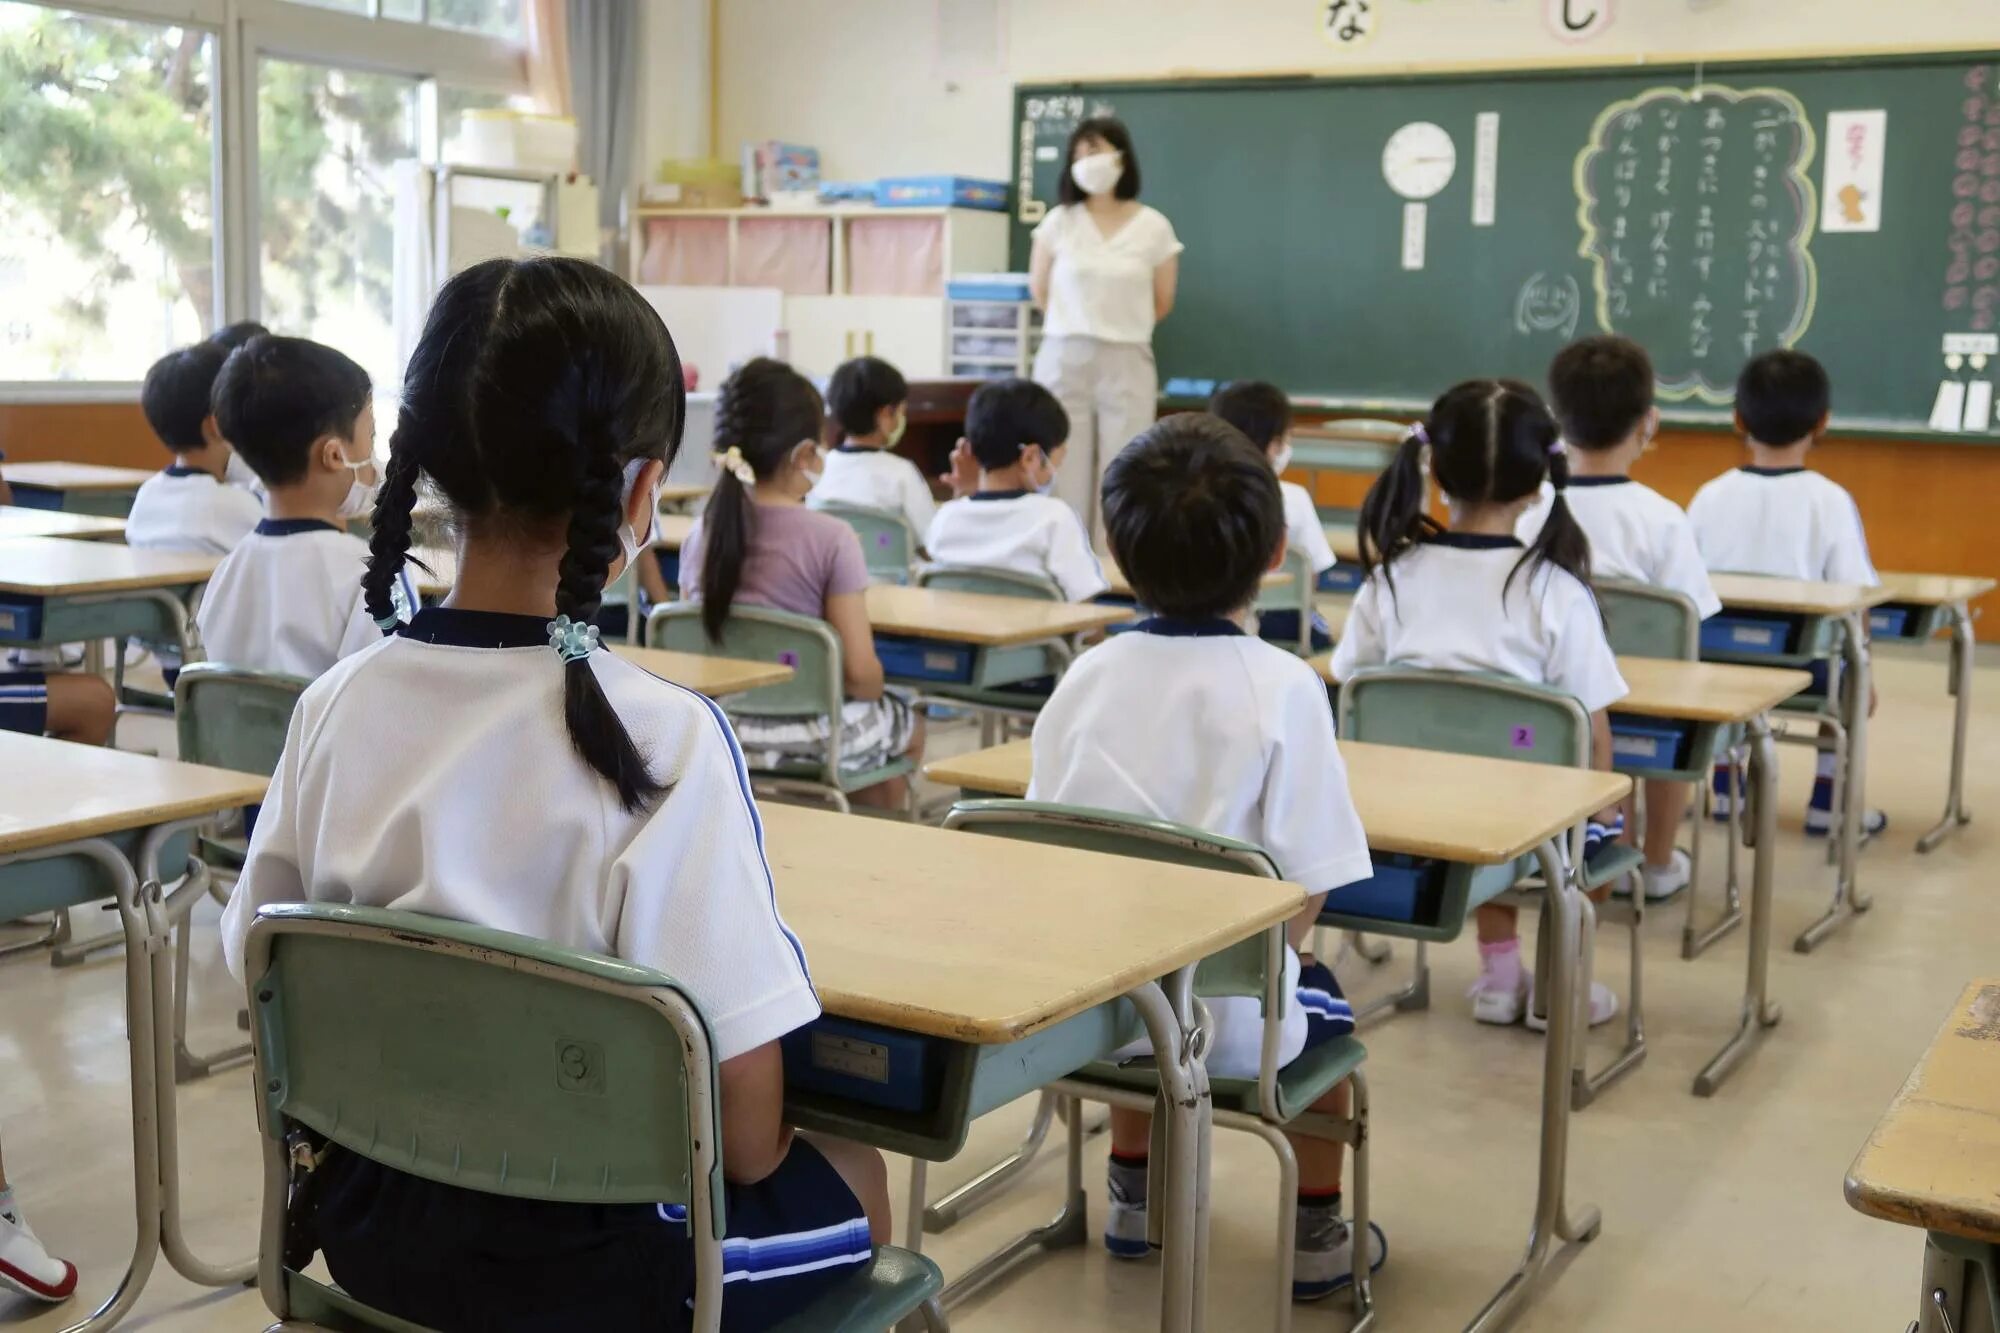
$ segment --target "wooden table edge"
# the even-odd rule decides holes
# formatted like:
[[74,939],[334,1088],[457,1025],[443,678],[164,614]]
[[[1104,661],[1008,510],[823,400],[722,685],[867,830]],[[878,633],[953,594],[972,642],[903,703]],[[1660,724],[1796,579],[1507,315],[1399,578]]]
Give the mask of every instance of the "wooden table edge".
[[156,827],[160,825],[215,815],[261,802],[269,787],[268,779],[246,777],[242,786],[147,807],[143,814],[112,812],[58,825],[46,825],[27,830],[9,831],[0,828],[0,858],[19,855],[79,841]]
[[[1761,697],[1756,706],[1730,711],[1711,708],[1697,714],[1687,709],[1677,709],[1664,704],[1653,704],[1643,700],[1635,704],[1626,699],[1615,702],[1608,707],[1609,713],[1683,721],[1732,724],[1745,722],[1776,707],[1811,685],[1811,673],[1797,668],[1744,666],[1740,669],[1780,675],[1793,682],[1790,688]],[[1737,664],[1700,663],[1705,666],[1733,667]],[[1777,691],[1781,682],[1774,680],[1770,683],[1772,691]]]

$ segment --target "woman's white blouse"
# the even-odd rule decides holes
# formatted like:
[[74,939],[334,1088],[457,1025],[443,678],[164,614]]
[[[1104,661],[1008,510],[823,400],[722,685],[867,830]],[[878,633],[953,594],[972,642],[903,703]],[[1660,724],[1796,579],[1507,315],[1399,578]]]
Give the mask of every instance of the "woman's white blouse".
[[1114,343],[1150,344],[1155,324],[1153,276],[1158,267],[1184,250],[1166,216],[1145,204],[1114,234],[1106,239],[1082,203],[1060,206],[1048,212],[1032,234],[1054,254],[1044,326],[1045,335],[1087,337]]

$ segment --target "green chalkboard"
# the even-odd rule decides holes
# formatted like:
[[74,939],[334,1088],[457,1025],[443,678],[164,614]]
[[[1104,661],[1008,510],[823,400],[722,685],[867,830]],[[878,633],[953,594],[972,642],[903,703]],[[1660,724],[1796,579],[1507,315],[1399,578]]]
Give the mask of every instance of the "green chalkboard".
[[1054,202],[1064,140],[1081,116],[1116,113],[1131,127],[1144,170],[1145,199],[1168,215],[1185,244],[1179,305],[1154,340],[1163,379],[1272,378],[1302,400],[1349,407],[1410,410],[1469,375],[1512,375],[1540,383],[1551,355],[1569,337],[1607,329],[1640,339],[1655,357],[1668,418],[1698,424],[1725,421],[1733,378],[1749,353],[1788,344],[1820,356],[1834,377],[1837,425],[1849,430],[1997,441],[1991,389],[2000,375],[2000,55],[1960,54],[1347,79],[1305,78],[1020,86],[1011,143],[1017,171],[1013,262],[1025,268],[1033,222]]

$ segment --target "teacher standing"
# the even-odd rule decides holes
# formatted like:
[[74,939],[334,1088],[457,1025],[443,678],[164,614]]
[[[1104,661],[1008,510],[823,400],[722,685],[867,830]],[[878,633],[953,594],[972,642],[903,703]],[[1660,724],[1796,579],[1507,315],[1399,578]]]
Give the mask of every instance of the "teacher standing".
[[1031,291],[1035,305],[1044,312],[1044,339],[1034,362],[1034,379],[1054,392],[1070,418],[1068,449],[1056,482],[1057,492],[1101,536],[1098,495],[1101,475],[1122,448],[1157,418],[1158,379],[1151,343],[1154,326],[1173,308],[1182,246],[1166,216],[1139,201],[1141,173],[1129,130],[1115,118],[1091,118],[1080,123],[1070,138],[1056,206],[1033,231]]

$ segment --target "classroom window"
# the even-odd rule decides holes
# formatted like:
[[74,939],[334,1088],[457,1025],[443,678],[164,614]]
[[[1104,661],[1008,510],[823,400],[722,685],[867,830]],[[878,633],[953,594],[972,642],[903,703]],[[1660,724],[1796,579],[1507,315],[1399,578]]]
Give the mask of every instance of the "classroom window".
[[295,0],[300,3],[351,13],[410,22],[424,23],[519,41],[524,36],[523,0]]
[[202,31],[0,0],[0,294],[0,381],[137,380],[157,356],[212,329],[218,309],[214,246],[215,42]]
[[261,318],[270,326],[336,346],[366,367],[381,385],[392,380],[397,366],[392,329],[394,162],[418,154],[419,79],[265,58],[259,70],[258,128]]

